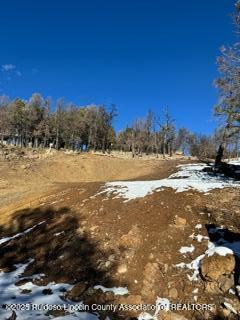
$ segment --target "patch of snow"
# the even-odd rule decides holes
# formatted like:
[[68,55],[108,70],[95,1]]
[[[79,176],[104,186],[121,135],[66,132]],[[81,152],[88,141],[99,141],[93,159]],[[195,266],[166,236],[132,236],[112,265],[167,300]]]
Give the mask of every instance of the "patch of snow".
[[201,229],[202,228],[202,224],[198,224],[194,227],[197,229]]
[[170,307],[170,303],[171,304],[169,300],[166,298],[162,298],[158,297],[156,301],[156,311],[155,315],[156,315],[160,312],[159,311],[163,310],[165,311],[169,311]]
[[238,313],[233,307],[230,303],[226,302],[223,302],[223,303],[227,309],[228,309],[232,312],[237,315]]
[[192,293],[197,294],[199,290],[198,288],[197,288],[193,290]]
[[140,320],[158,320],[159,318],[159,316],[158,316],[161,311],[166,311],[170,310],[170,308],[171,302],[166,298],[162,298],[158,297],[155,304],[155,313],[156,314],[152,315],[146,312],[141,313],[138,317],[137,319]]
[[198,242],[202,242],[202,240],[209,240],[209,237],[198,234],[196,235],[193,234],[189,236],[189,237],[198,241]]
[[228,230],[224,229],[224,226],[219,227],[215,227],[208,230],[208,232],[215,235],[217,234],[219,237],[219,238],[215,243],[216,246],[219,247],[224,247],[229,249],[230,250],[229,252],[230,254],[230,251],[236,255],[240,258],[240,241],[234,241],[230,242],[227,237],[225,239],[225,234],[227,231]]
[[226,256],[228,254],[233,254],[233,251],[230,249],[224,246],[216,246],[214,243],[210,242],[209,241],[208,250],[206,251],[206,255],[211,256],[215,253],[222,256]]
[[107,288],[103,286],[99,285],[97,285],[93,287],[95,288],[93,289],[99,289],[103,291],[104,292],[111,292],[115,294],[113,295],[125,295],[129,293],[128,289],[125,287],[117,287]]
[[7,237],[0,239],[0,245],[13,239],[19,238],[20,237],[28,233],[34,229],[38,226],[44,223],[46,221],[43,221],[37,224],[32,227],[29,228],[22,232],[10,237]]
[[[47,315],[47,310],[43,308],[39,310],[32,308],[33,305],[52,306],[61,306],[67,307],[67,311],[71,313],[64,316],[59,317],[56,319],[67,320],[73,320],[77,319],[84,320],[98,320],[99,316],[86,312],[79,312],[79,305],[82,303],[75,303],[71,301],[64,301],[59,297],[63,294],[61,290],[68,290],[72,288],[72,285],[64,283],[50,283],[46,286],[37,286],[30,281],[20,286],[16,286],[15,284],[18,280],[26,278],[21,276],[25,269],[33,260],[30,260],[29,263],[16,265],[16,271],[5,273],[1,271],[0,274],[0,281],[1,303],[2,305],[17,304],[24,304],[28,306],[30,310],[16,310],[17,320],[33,320],[31,319],[48,320],[53,318]],[[11,316],[12,311],[0,308],[0,319],[5,319]],[[43,289],[52,289],[52,295],[44,295],[42,292]],[[20,293],[24,289],[32,290],[28,293]],[[77,308],[74,309],[75,304]]]
[[58,236],[64,233],[66,231],[60,231],[62,232],[55,233],[54,236]]
[[191,252],[190,253],[194,251],[195,249],[196,248],[192,245],[189,247],[181,247],[179,250],[179,252],[183,254],[187,253]]
[[154,320],[157,318],[155,317],[150,314],[146,312],[144,312],[140,314],[137,319],[140,320]]
[[236,293],[234,289],[230,288],[229,291],[229,293],[235,295]]
[[240,165],[240,160],[230,160],[228,163],[230,164],[239,165]]
[[115,199],[116,198],[123,198],[127,201],[147,196],[155,191],[160,191],[166,188],[171,188],[178,192],[182,192],[187,191],[192,189],[197,191],[206,193],[212,190],[216,189],[220,189],[228,187],[240,187],[240,183],[232,179],[223,177],[222,175],[212,174],[202,171],[203,169],[207,167],[205,164],[189,164],[187,165],[183,165],[177,166],[181,169],[179,171],[171,175],[167,179],[148,181],[123,181],[107,182],[105,185],[95,196],[102,194],[107,194],[107,196],[113,195]]

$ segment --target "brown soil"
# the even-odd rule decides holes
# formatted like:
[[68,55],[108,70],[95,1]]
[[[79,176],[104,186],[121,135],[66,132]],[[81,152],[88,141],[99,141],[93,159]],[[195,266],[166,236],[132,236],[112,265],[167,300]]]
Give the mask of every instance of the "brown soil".
[[[163,178],[174,172],[179,161],[129,160],[91,155],[69,155],[58,153],[51,156],[34,160],[24,160],[13,163],[0,162],[0,181],[1,221],[0,237],[13,235],[41,222],[46,221],[31,232],[18,239],[9,242],[1,246],[0,267],[10,271],[16,263],[27,261],[30,257],[35,259],[25,272],[27,277],[35,273],[43,273],[47,276],[40,281],[45,283],[55,281],[81,284],[82,291],[81,298],[88,303],[98,302],[155,303],[157,297],[164,297],[176,303],[195,303],[193,290],[198,289],[198,303],[211,303],[216,305],[214,312],[204,311],[184,311],[180,313],[188,319],[217,319],[216,314],[222,317],[221,304],[226,297],[233,298],[227,293],[212,294],[205,291],[205,282],[201,280],[194,282],[190,281],[187,276],[191,271],[174,267],[178,262],[190,262],[205,251],[207,241],[198,242],[189,238],[192,233],[208,236],[206,226],[213,223],[217,226],[223,225],[237,233],[240,227],[239,190],[217,190],[205,195],[194,191],[175,193],[171,188],[148,196],[127,202],[120,199],[107,199],[105,194],[92,197],[98,192],[104,181],[156,179]],[[126,297],[117,298],[109,294],[94,293],[92,287],[97,284],[108,286],[127,286],[130,294]],[[195,247],[195,252],[186,254],[185,259],[178,250],[183,246],[190,246],[192,243]],[[115,315],[116,319],[126,319],[129,312]],[[200,232],[196,232],[195,226],[200,223],[204,226]],[[177,224],[178,216],[185,221],[182,226]]]

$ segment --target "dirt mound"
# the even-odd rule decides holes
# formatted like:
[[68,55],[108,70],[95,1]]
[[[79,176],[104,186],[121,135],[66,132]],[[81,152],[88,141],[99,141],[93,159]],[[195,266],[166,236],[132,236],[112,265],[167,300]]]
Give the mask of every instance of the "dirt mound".
[[19,158],[15,159],[15,153],[11,153],[11,158],[14,154],[14,158],[10,161],[0,160],[0,213],[9,209],[9,207],[3,207],[11,205],[13,210],[22,208],[24,205],[39,199],[42,195],[46,195],[56,191],[70,183],[89,182],[99,182],[119,180],[155,179],[169,175],[175,168],[176,161],[167,161],[141,160],[135,159],[127,160],[105,156],[90,154],[67,154],[64,152],[54,152],[48,153],[44,151],[37,153],[32,150],[25,150],[23,155]]
[[58,153],[53,157],[45,159],[45,161],[39,163],[38,169],[42,176],[46,177],[53,182],[85,182],[102,181],[127,180],[138,179],[145,176],[146,177],[157,172],[157,168],[164,168],[164,173],[161,169],[161,174],[168,175],[169,171],[171,171],[173,164],[168,162],[146,161],[142,160],[126,159],[128,160],[92,154],[68,155],[62,153]]

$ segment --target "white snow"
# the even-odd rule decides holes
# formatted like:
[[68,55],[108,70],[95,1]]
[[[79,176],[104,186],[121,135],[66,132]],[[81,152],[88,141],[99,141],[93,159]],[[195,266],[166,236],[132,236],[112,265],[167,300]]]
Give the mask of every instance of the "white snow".
[[224,246],[216,246],[214,243],[210,242],[209,241],[208,247],[208,251],[207,249],[206,253],[208,256],[212,256],[215,253],[222,256],[226,256],[228,254],[233,254],[233,251],[230,249]]
[[142,197],[151,194],[155,191],[160,191],[166,188],[171,188],[178,192],[182,192],[187,191],[193,189],[202,192],[206,193],[212,190],[216,189],[220,189],[228,187],[240,187],[240,183],[229,178],[226,178],[221,175],[216,175],[201,171],[208,166],[204,164],[189,164],[187,165],[182,165],[178,166],[179,171],[169,176],[169,178],[164,179],[160,180],[144,181],[121,181],[109,182],[95,195],[103,194],[107,194],[107,196],[114,195],[114,198],[118,198],[122,197],[127,201]]
[[198,241],[198,242],[202,242],[202,240],[209,240],[209,237],[201,235],[202,234],[198,234],[196,235],[193,234],[189,236],[189,237]]
[[129,293],[128,289],[125,287],[117,287],[107,288],[103,286],[99,285],[97,285],[93,287],[95,288],[93,289],[99,289],[103,291],[104,292],[111,292],[115,294],[116,295],[125,295]]
[[158,297],[156,301],[156,305],[157,309],[155,315],[157,315],[158,314],[160,310],[168,311],[170,308],[170,304],[171,304],[169,300],[166,298],[162,298]]
[[194,227],[197,229],[201,229],[202,228],[202,224],[198,224]]
[[230,288],[229,291],[229,293],[235,295],[236,293],[236,291],[234,289]]
[[[31,310],[23,311],[16,311],[17,315],[17,320],[33,320],[31,319],[48,320],[53,318],[46,315],[47,310],[33,310],[30,306],[35,305],[50,306],[65,306],[65,310],[71,313],[65,316],[59,317],[55,319],[70,320],[78,319],[83,320],[96,320],[100,318],[96,315],[86,312],[79,312],[79,308],[76,312],[74,306],[78,307],[81,303],[75,303],[71,301],[64,301],[59,297],[63,294],[62,289],[68,290],[73,286],[65,283],[50,283],[46,286],[37,286],[30,281],[20,286],[16,286],[15,283],[19,280],[25,278],[21,276],[25,269],[33,260],[31,260],[26,264],[22,264],[16,265],[17,269],[15,271],[6,273],[0,271],[0,280],[1,304],[27,304]],[[11,311],[0,308],[0,319],[4,319],[10,317],[13,311]],[[42,289],[52,289],[52,295],[46,295],[42,294]],[[24,294],[20,292],[24,289],[28,289],[32,291]],[[39,276],[37,274],[34,278]],[[32,276],[27,278],[33,278]]]
[[150,314],[146,312],[144,312],[140,314],[137,319],[140,320],[156,320],[156,317],[155,317]]
[[230,164],[239,165],[240,165],[240,160],[230,160],[228,163]]
[[29,228],[22,232],[10,237],[7,237],[0,239],[0,245],[13,239],[19,238],[19,237],[23,236],[23,235],[28,233],[34,229],[38,226],[44,223],[46,221],[43,221],[37,224],[32,227]]
[[54,236],[58,236],[64,233],[66,231],[60,231],[62,232],[55,233]]
[[223,302],[223,303],[227,309],[228,309],[232,312],[237,315],[238,313],[233,307],[230,303],[226,302]]
[[195,249],[196,248],[192,245],[189,247],[181,247],[179,250],[179,252],[183,254],[188,253],[190,253],[194,251]]
[[167,298],[163,298],[157,297],[155,305],[155,311],[154,315],[152,315],[146,312],[142,312],[138,317],[138,320],[158,320],[159,318],[158,314],[162,311],[168,311],[170,308],[171,303]]

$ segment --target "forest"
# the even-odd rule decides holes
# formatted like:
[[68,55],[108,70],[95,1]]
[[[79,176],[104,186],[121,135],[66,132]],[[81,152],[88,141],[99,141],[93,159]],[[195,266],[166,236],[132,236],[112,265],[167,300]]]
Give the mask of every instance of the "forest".
[[[40,94],[33,94],[27,101],[19,98],[12,100],[5,96],[0,96],[0,127],[1,143],[24,147],[43,148],[48,148],[51,146],[57,149],[64,148],[79,151],[100,150],[104,153],[113,150],[117,150],[125,152],[132,152],[132,157],[140,156],[144,153],[171,157],[176,152],[182,154],[196,156],[199,158],[214,158],[218,146],[224,141],[226,145],[228,156],[238,156],[238,142],[239,138],[238,131],[235,126],[236,121],[232,122],[233,117],[230,119],[226,106],[220,105],[216,107],[216,112],[227,117],[227,127],[220,127],[210,136],[192,133],[188,129],[184,127],[177,129],[173,118],[168,108],[164,108],[160,115],[156,115],[150,109],[147,113],[146,117],[137,119],[123,130],[115,132],[113,124],[118,112],[114,104],[108,108],[103,105],[78,106],[71,103],[65,103],[63,99],[59,99],[53,108],[51,99],[42,97]],[[219,79],[219,85],[224,92],[223,82]]]

